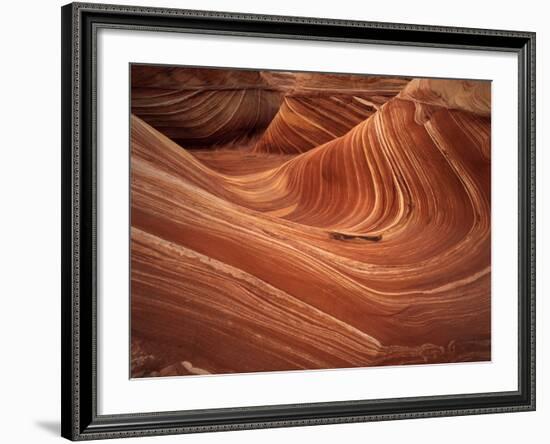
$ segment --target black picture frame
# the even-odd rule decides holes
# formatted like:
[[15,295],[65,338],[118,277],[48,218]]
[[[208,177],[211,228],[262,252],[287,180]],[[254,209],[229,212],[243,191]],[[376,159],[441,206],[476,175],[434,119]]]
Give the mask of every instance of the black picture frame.
[[[80,3],[73,3],[62,7],[62,79],[62,277],[62,436],[76,440],[292,426],[524,411],[535,410],[535,33],[527,32],[460,28],[294,17],[271,16]],[[518,56],[519,76],[519,130],[518,149],[519,169],[518,296],[519,301],[518,346],[518,391],[338,402],[112,415],[97,415],[96,346],[96,107],[95,72],[96,30],[102,27],[153,30],[362,43],[391,44],[430,47],[513,52]]]

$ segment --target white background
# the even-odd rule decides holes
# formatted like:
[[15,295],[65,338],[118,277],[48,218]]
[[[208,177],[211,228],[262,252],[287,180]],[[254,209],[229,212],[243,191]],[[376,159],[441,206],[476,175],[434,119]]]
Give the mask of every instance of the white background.
[[[98,414],[107,414],[332,401],[517,390],[517,293],[509,290],[517,287],[517,243],[509,242],[510,233],[517,232],[517,114],[518,99],[517,78],[517,56],[511,53],[397,47],[218,36],[100,29],[98,33],[98,165],[100,172],[98,199]],[[320,371],[269,372],[253,374],[202,376],[178,378],[128,379],[128,358],[129,304],[128,182],[122,179],[129,169],[128,74],[129,62],[249,67],[361,73],[466,78],[487,78],[492,80],[492,156],[492,221],[492,256],[491,273],[492,313],[491,362],[412,366],[400,366]]]
[[[0,101],[2,153],[0,180],[0,255],[2,261],[0,327],[1,336],[0,395],[2,425],[2,441],[38,443],[58,440],[60,400],[59,390],[60,344],[59,324],[60,220],[59,80],[60,2],[56,1],[10,3],[3,8],[1,33],[2,63],[0,71]],[[532,442],[542,442],[542,432],[548,429],[550,393],[544,380],[547,358],[542,352],[548,339],[549,329],[540,321],[548,316],[548,306],[542,298],[546,285],[543,269],[549,245],[542,228],[548,217],[548,205],[543,205],[542,197],[550,192],[548,179],[543,179],[541,170],[550,168],[543,150],[545,112],[550,100],[542,75],[547,60],[543,56],[550,44],[544,30],[550,17],[542,8],[543,2],[484,2],[464,0],[451,6],[440,2],[417,1],[363,2],[339,0],[335,2],[302,2],[278,0],[264,3],[240,0],[228,2],[203,0],[144,2],[119,0],[119,3],[293,15],[309,15],[354,19],[527,30],[537,31],[538,109],[538,234],[538,411],[533,413],[507,414],[452,418],[223,433],[141,439],[135,442],[242,443],[287,441],[292,442],[377,441],[392,442],[408,441],[425,443],[483,441],[505,443],[528,439]]]

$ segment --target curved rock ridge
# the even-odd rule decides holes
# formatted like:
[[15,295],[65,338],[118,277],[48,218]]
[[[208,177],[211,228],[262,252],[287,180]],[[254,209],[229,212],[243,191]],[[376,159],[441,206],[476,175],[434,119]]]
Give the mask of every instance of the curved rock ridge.
[[[132,240],[135,247],[131,265],[137,269],[132,285],[133,299],[136,308],[133,312],[133,321],[139,324],[147,324],[168,355],[160,359],[154,357],[145,365],[159,373],[177,362],[184,362],[185,357],[205,373],[234,372],[237,366],[242,371],[285,370],[299,368],[322,368],[388,364],[394,362],[402,364],[424,362],[437,358],[451,358],[456,352],[456,345],[452,343],[445,347],[429,344],[409,347],[403,346],[384,346],[377,339],[325,312],[245,272],[181,246],[137,229],[132,229]],[[152,291],[158,296],[154,300],[149,296]],[[170,350],[176,337],[177,348]],[[463,356],[471,355],[472,349],[466,352]],[[177,322],[180,317],[186,322]],[[195,331],[204,332],[198,336]]]
[[[138,117],[132,116],[131,145],[132,377],[334,368],[490,360],[491,352],[490,116],[482,108],[483,87],[438,84],[432,88],[414,80],[399,94],[338,137],[295,154],[254,151],[251,147],[194,151],[180,145]],[[305,79],[282,74],[283,94],[293,94],[304,85]]]
[[378,77],[325,75],[313,74],[303,74],[296,77],[295,88],[286,93],[279,111],[261,138],[254,147],[254,152],[293,154],[301,153],[343,135],[352,128],[372,115],[389,99],[396,96],[409,80]]
[[268,125],[278,110],[282,99],[282,89],[269,84],[265,78],[257,71],[190,68],[168,68],[161,66],[150,66],[132,65],[132,113],[138,116],[170,138],[187,147],[209,147],[251,143]]
[[413,79],[399,94],[400,98],[408,99],[418,103],[441,106],[457,110],[468,111],[481,116],[489,117],[491,113],[491,82],[487,81],[450,80],[440,79]]

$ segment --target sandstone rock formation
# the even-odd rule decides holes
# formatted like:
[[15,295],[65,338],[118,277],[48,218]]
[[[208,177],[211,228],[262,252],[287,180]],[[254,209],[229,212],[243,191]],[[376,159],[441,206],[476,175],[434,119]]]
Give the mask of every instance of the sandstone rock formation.
[[333,368],[490,360],[490,280],[490,82],[410,79],[343,75],[152,67],[135,65],[132,72],[131,159],[131,257],[132,377]]

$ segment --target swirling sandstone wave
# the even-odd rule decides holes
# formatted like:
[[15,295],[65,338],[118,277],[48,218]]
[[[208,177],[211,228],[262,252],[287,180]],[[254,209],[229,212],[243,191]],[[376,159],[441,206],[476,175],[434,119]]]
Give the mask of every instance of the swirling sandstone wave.
[[[239,149],[189,152],[138,117],[132,118],[132,376],[217,373],[368,366],[372,365],[490,360],[490,119],[487,114],[490,96],[485,96],[487,85],[423,84],[414,79],[397,95],[343,134],[295,155]],[[285,76],[285,91],[296,91],[297,81]]]
[[301,153],[345,134],[352,128],[372,115],[389,99],[396,95],[407,83],[407,79],[400,79],[344,75],[326,75],[302,73],[296,76],[295,88],[286,93],[279,111],[261,138],[254,147],[255,152],[290,154]]
[[172,139],[188,147],[209,147],[240,143],[248,143],[260,134],[271,121],[278,110],[282,97],[281,88],[270,85],[267,79],[256,71],[243,71],[191,68],[171,68],[160,66],[132,65],[132,112]]

